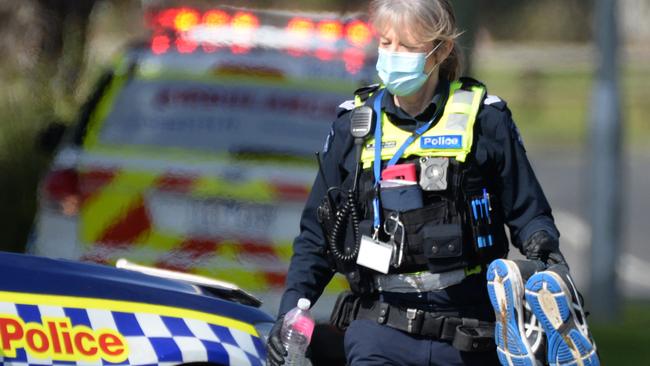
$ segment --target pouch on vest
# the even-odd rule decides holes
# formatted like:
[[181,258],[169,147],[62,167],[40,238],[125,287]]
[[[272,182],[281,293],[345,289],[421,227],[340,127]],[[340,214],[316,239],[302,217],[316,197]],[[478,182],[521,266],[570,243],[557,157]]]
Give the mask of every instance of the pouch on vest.
[[[399,216],[405,227],[407,248],[406,255],[408,259],[406,263],[413,263],[411,267],[400,267],[400,271],[404,272],[426,270],[437,273],[464,267],[467,263],[463,255],[464,250],[463,245],[461,224],[456,223],[452,224],[448,223],[448,203],[444,201],[429,204],[424,208],[403,213]],[[434,244],[438,249],[434,250]]]
[[467,325],[459,325],[456,330],[452,343],[452,346],[456,349],[465,352],[482,352],[491,351],[496,348],[495,339],[495,329],[494,324],[490,323],[485,324]]
[[467,264],[462,260],[463,254],[463,237],[461,224],[444,224],[440,225],[423,227],[423,244],[424,254],[428,261],[428,267],[433,273],[442,272],[463,267]]
[[[423,233],[426,227],[436,226],[444,223],[447,217],[447,203],[442,201],[440,202],[432,203],[420,209],[406,212],[399,216],[404,225],[406,233],[406,240],[408,249],[407,254],[423,254],[423,246],[424,242]],[[385,209],[384,211],[385,216],[389,214]]]
[[407,184],[398,183],[401,181],[380,181],[380,194],[382,207],[387,210],[400,212],[404,212],[419,209],[423,207],[423,200],[421,187],[417,183]]
[[468,213],[471,230],[474,256],[477,261],[482,263],[494,259],[502,257],[507,251],[507,240],[504,236],[503,221],[498,210],[493,210],[493,207],[501,207],[495,197],[491,195],[485,190],[480,193],[478,192],[468,195],[467,199],[466,208]]
[[345,291],[340,293],[336,301],[330,316],[330,324],[334,326],[341,331],[345,331],[354,318],[359,306],[359,302],[360,298],[354,293],[350,291]]

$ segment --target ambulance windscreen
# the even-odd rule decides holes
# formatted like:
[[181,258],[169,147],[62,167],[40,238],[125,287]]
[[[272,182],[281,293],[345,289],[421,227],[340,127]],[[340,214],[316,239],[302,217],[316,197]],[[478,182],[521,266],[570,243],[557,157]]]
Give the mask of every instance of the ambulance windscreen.
[[98,135],[98,143],[105,146],[131,146],[215,153],[268,152],[307,157],[320,150],[334,118],[336,109],[341,101],[341,94],[316,90],[295,89],[281,85],[234,84],[211,80],[206,82],[181,80],[147,80],[135,79],[128,82],[114,101],[110,112],[101,125]]

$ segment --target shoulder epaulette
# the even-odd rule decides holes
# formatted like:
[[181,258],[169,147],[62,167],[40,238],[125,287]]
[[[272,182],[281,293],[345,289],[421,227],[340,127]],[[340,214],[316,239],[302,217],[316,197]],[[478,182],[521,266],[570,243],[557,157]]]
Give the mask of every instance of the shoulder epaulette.
[[351,110],[356,107],[355,106],[354,100],[350,99],[352,100],[347,100],[342,103],[337,107],[340,109]]
[[485,88],[485,84],[473,78],[469,77],[460,77],[458,80],[462,83],[463,89],[468,89],[474,86],[480,86]]
[[487,105],[491,105],[496,103],[503,102],[503,100],[497,96],[493,95],[487,95],[485,99],[484,100],[484,104]]
[[487,95],[484,100],[483,103],[484,105],[488,105],[496,108],[500,110],[504,110],[507,104],[504,100],[497,96],[493,95]]
[[355,101],[353,100],[346,100],[337,107],[337,118],[355,108]]
[[363,103],[364,102],[371,96],[369,95],[371,95],[380,88],[380,84],[373,84],[371,85],[362,87],[356,90],[355,89],[354,95],[359,97]]

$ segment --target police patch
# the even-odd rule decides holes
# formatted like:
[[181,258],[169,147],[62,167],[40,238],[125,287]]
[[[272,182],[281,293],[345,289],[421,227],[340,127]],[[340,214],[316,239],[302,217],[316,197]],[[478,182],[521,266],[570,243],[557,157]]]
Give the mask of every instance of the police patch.
[[420,139],[420,147],[424,149],[458,149],[462,148],[462,135],[445,135],[441,136],[422,136]]
[[[397,145],[396,141],[383,141],[382,144],[382,149],[384,149],[395,148]],[[370,143],[366,145],[367,150],[368,149],[374,149],[375,145],[374,143]]]

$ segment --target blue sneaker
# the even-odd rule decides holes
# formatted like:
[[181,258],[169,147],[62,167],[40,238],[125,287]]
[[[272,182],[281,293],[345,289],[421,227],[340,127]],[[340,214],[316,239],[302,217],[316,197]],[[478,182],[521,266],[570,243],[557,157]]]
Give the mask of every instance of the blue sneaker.
[[533,274],[539,267],[538,263],[531,261],[516,261],[499,259],[492,262],[487,270],[488,292],[496,316],[495,339],[497,346],[497,353],[502,366],[533,366],[540,365],[539,359],[544,359],[543,354],[540,358],[540,352],[545,352],[543,332],[537,320],[524,303],[524,284],[523,279]]
[[596,350],[596,346],[589,332],[583,310],[579,300],[579,296],[566,268],[562,266],[556,266],[532,276],[526,283],[525,297],[535,315],[539,320],[546,334],[547,340],[547,359],[550,366],[599,366],[600,362]]

